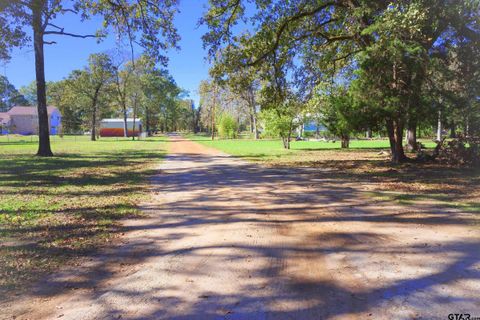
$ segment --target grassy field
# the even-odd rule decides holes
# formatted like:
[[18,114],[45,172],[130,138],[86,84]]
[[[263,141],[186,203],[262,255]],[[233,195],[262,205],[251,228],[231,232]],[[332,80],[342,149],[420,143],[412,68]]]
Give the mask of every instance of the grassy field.
[[41,158],[34,156],[37,146],[36,137],[0,136],[0,294],[16,289],[46,271],[53,270],[69,259],[86,253],[104,243],[109,242],[116,232],[116,221],[121,218],[139,213],[136,206],[138,202],[148,196],[148,177],[154,173],[154,165],[158,163],[165,152],[165,138],[151,138],[141,141],[133,141],[120,138],[103,138],[95,142],[88,141],[88,137],[78,136],[52,137],[52,148],[55,156],[51,158]]
[[[20,290],[25,284],[46,272],[57,269],[60,265],[111,241],[119,231],[118,219],[139,213],[136,205],[148,196],[148,178],[155,172],[154,167],[165,153],[166,139],[159,137],[138,141],[110,138],[92,142],[83,136],[52,137],[53,158],[40,158],[34,156],[37,146],[36,137],[0,136],[0,295]],[[411,206],[428,205],[480,214],[480,170],[448,167],[438,164],[408,164],[393,166],[388,162],[388,155],[380,151],[389,147],[386,140],[352,141],[352,150],[339,150],[339,142],[292,142],[292,150],[284,150],[280,141],[266,140],[221,140],[211,141],[208,137],[189,135],[192,140],[247,160],[275,166],[305,166],[326,169],[330,177],[368,187],[368,194],[377,199],[387,199]]]
[[[386,199],[410,206],[423,205],[438,206],[447,209],[456,209],[468,212],[480,213],[480,168],[457,168],[436,163],[421,164],[417,163],[408,163],[400,165],[392,165],[389,161],[388,151],[389,147],[388,140],[352,140],[350,149],[340,149],[340,142],[295,141],[291,142],[291,150],[284,150],[280,141],[276,140],[252,140],[244,139],[211,141],[210,137],[202,135],[188,135],[189,138],[209,147],[215,148],[229,154],[252,161],[272,166],[291,166],[312,167],[322,169],[328,169],[331,177],[335,179],[343,179],[348,182],[354,182],[364,186],[369,190],[368,195],[376,199]],[[428,148],[435,146],[433,142],[426,140],[420,140]]]
[[[285,150],[280,140],[266,140],[236,139],[225,140],[219,139],[212,141],[208,135],[186,135],[190,139],[209,147],[215,148],[229,154],[239,157],[246,158],[253,161],[258,161],[275,165],[289,165],[294,164],[298,166],[312,166],[323,165],[332,160],[357,160],[357,164],[361,161],[382,161],[388,159],[382,150],[389,151],[389,143],[387,139],[375,140],[352,140],[350,143],[350,149],[341,149],[341,145],[339,141],[332,142],[320,141],[291,141],[291,150]],[[429,148],[434,147],[436,143],[426,140],[420,141]]]

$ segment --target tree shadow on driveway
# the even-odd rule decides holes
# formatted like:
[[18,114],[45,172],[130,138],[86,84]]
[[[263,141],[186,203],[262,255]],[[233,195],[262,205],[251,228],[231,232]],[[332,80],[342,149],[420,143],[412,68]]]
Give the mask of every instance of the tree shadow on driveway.
[[[366,196],[362,186],[368,178],[361,174],[356,177],[313,168],[267,168],[225,156],[191,152],[169,155],[159,173],[152,181],[157,200],[142,205],[147,217],[125,223],[121,230],[126,235],[123,242],[91,257],[88,262],[74,270],[67,270],[46,279],[33,290],[28,298],[49,299],[61,304],[65,318],[92,318],[153,319],[340,319],[446,318],[449,312],[479,312],[480,262],[478,215],[466,212],[413,205],[407,207],[385,200],[376,200]],[[50,310],[48,316],[57,316],[61,311]],[[59,301],[55,300],[61,293],[65,296]]]

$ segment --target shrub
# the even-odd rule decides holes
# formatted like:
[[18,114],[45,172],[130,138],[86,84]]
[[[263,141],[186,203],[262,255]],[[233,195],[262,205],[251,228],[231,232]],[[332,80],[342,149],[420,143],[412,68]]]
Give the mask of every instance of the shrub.
[[275,110],[271,109],[265,109],[260,113],[259,117],[263,123],[263,128],[264,130],[262,136],[266,138],[276,138],[288,136],[293,126],[294,120],[292,115],[284,114],[278,114]]
[[220,137],[222,138],[233,139],[237,137],[238,133],[238,125],[235,119],[231,115],[227,114],[223,114],[220,119],[218,127],[218,132]]
[[450,164],[468,166],[480,166],[480,137],[466,137],[461,135],[457,138],[447,142],[444,142],[439,154],[440,160],[446,162]]

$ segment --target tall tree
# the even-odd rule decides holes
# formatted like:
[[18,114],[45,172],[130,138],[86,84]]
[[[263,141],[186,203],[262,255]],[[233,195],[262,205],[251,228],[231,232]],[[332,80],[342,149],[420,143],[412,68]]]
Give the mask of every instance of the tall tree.
[[[241,53],[241,47],[236,50],[231,50],[224,50],[216,56],[215,62],[210,71],[210,73],[216,81],[226,88],[231,100],[236,100],[237,103],[246,107],[246,111],[250,124],[250,131],[254,136],[255,140],[259,138],[259,131],[257,127],[258,123],[257,114],[258,101],[257,101],[260,88],[260,76],[257,69],[253,67],[246,69],[237,58]],[[224,55],[230,55],[230,57],[221,57]],[[236,110],[237,114],[239,110]]]
[[113,87],[115,92],[114,96],[117,102],[121,109],[121,113],[124,121],[124,137],[128,137],[128,127],[127,123],[128,113],[128,99],[131,86],[131,80],[133,68],[127,66],[124,60],[121,62],[115,64],[114,69],[114,82]]
[[12,106],[17,105],[26,105],[29,103],[24,96],[16,89],[14,85],[11,84],[5,76],[0,76],[0,112],[5,112],[9,110]]
[[217,113],[219,112],[218,103],[220,99],[220,92],[218,83],[213,80],[202,80],[199,86],[200,102],[203,113],[202,117],[202,121],[208,129],[210,128],[211,135],[211,139],[214,140],[215,138],[216,127]]
[[[52,156],[48,126],[48,117],[46,105],[46,92],[44,62],[44,44],[55,44],[55,41],[45,40],[45,36],[54,36],[58,35],[82,38],[102,37],[106,35],[106,30],[113,28],[119,37],[127,38],[132,52],[135,43],[145,49],[148,54],[166,64],[167,58],[161,53],[170,47],[175,47],[179,38],[173,25],[173,16],[176,11],[176,0],[161,1],[137,0],[133,1],[125,0],[72,0],[68,6],[60,0],[12,0],[3,2],[0,6],[0,20],[2,27],[0,42],[0,58],[9,59],[11,48],[24,46],[29,42],[30,38],[26,31],[26,27],[33,31],[33,44],[35,56],[35,67],[37,90],[37,103],[39,123],[39,146],[37,156]],[[78,34],[66,31],[64,27],[56,25],[55,20],[58,16],[68,13],[76,14],[85,19],[93,15],[99,15],[104,18],[103,27],[95,34]],[[139,33],[141,38],[137,39]]]
[[351,135],[355,130],[354,124],[360,115],[353,107],[353,100],[352,96],[348,90],[348,88],[328,84],[323,86],[319,85],[314,96],[309,102],[312,107],[308,109],[319,116],[319,121],[327,128],[329,132],[341,139],[341,148],[349,148],[349,144]]
[[77,70],[73,72],[67,81],[71,89],[75,91],[89,100],[89,104],[91,125],[91,140],[95,142],[97,133],[96,132],[98,111],[98,107],[105,89],[107,88],[108,83],[110,83],[113,77],[113,66],[108,54],[92,54],[89,58],[89,65],[83,70]]
[[47,104],[58,107],[62,115],[62,133],[75,134],[81,133],[84,119],[89,117],[89,106],[88,97],[79,93],[76,87],[69,84],[69,79],[53,82],[47,82]]
[[28,84],[21,87],[20,86],[19,92],[24,96],[27,101],[27,105],[34,106],[38,105],[37,104],[37,88],[36,81],[33,81]]

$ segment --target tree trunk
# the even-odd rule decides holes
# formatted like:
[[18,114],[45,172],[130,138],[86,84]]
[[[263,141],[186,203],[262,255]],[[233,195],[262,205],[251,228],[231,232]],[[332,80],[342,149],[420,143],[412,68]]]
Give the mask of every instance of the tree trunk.
[[372,137],[372,130],[369,128],[368,128],[366,133],[366,137],[367,139],[371,139]]
[[253,127],[254,135],[254,139],[257,140],[259,139],[259,134],[257,122],[257,118],[256,109],[255,105],[253,105],[252,112]]
[[464,136],[467,137],[468,137],[470,132],[470,128],[469,123],[470,125],[470,120],[468,114],[466,114],[464,118],[464,127],[463,132],[464,130]]
[[124,127],[124,137],[127,138],[128,136],[128,123],[127,112],[126,103],[124,100],[122,108],[123,109]]
[[212,132],[211,133],[211,140],[214,140],[215,138],[215,116],[214,112],[212,112],[211,119],[211,128]]
[[282,136],[282,140],[284,148],[288,150],[290,149],[290,143],[292,131],[292,124],[290,124],[290,127],[287,135],[286,136]]
[[253,114],[251,112],[249,121],[250,129],[250,133],[254,133],[254,127],[253,122],[254,122],[253,118]]
[[199,114],[195,109],[194,114],[194,126],[193,133],[196,134],[200,131],[199,124]]
[[211,112],[211,125],[212,133],[211,140],[213,141],[215,138],[215,116],[216,102],[217,88],[215,84],[214,89],[214,91],[213,104]]
[[145,113],[145,129],[147,133],[147,136],[152,136],[150,129],[150,113],[148,108],[146,108]]
[[349,148],[349,143],[350,139],[349,135],[341,135],[341,146],[342,150],[344,148]]
[[92,102],[92,113],[91,132],[91,141],[96,141],[96,122],[97,104],[97,99],[96,94]]
[[414,152],[414,151],[418,151],[417,135],[416,134],[417,129],[417,125],[415,121],[411,121],[413,122],[410,122],[407,130],[407,150]]
[[132,140],[135,140],[135,135],[136,135],[135,131],[136,117],[137,99],[137,95],[136,93],[134,97],[133,112],[133,121],[132,136]]
[[32,19],[34,38],[35,66],[36,75],[37,95],[38,128],[39,143],[37,155],[46,157],[53,156],[50,144],[49,125],[46,98],[46,89],[44,63],[44,49],[42,19],[42,12],[44,8],[44,1],[34,1],[32,9]]
[[438,115],[437,130],[436,139],[437,141],[441,141],[442,137],[442,125],[441,116],[441,112],[439,109]]
[[455,137],[456,139],[456,125],[454,121],[452,121],[450,129],[450,138],[454,139]]
[[389,138],[391,154],[391,161],[394,163],[400,163],[406,161],[407,159],[404,152],[403,145],[403,124],[398,120],[392,120],[388,119],[386,123],[387,130]]
[[290,137],[288,136],[285,137],[284,135],[282,138],[282,141],[284,149],[290,149]]
[[193,101],[191,101],[192,120],[191,124],[192,122],[192,131],[195,135],[197,133],[196,126],[196,114]]

